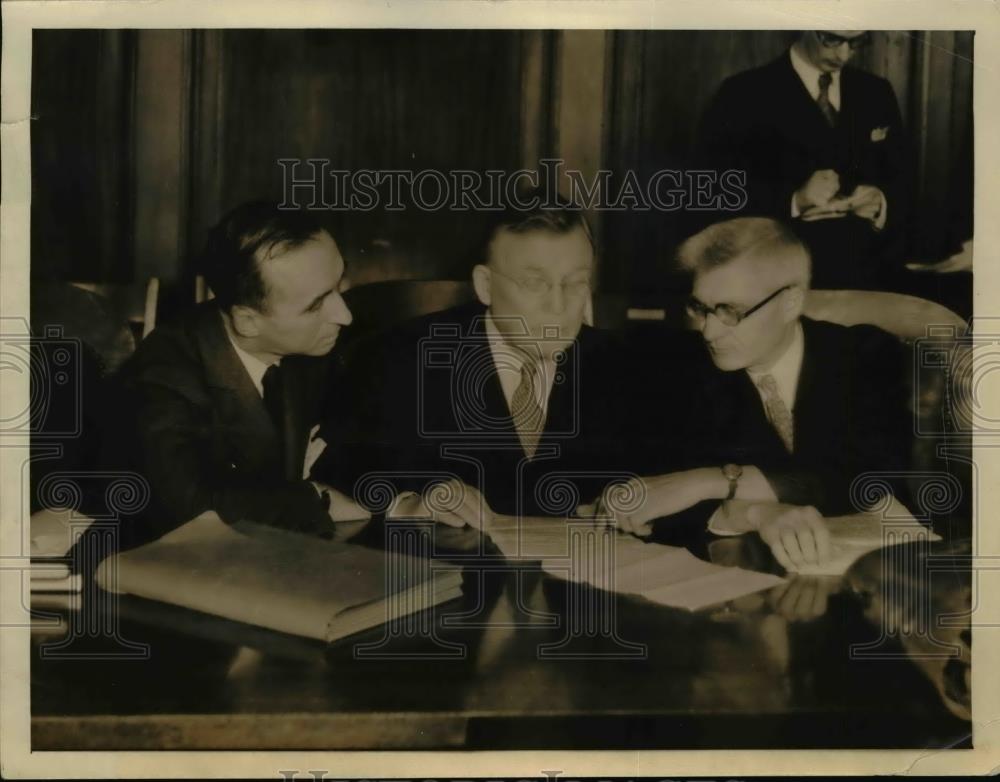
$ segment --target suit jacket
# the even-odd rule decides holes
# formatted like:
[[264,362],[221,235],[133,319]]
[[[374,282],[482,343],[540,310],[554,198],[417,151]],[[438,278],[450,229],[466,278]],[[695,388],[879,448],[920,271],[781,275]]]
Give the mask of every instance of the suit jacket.
[[[831,128],[794,69],[787,51],[770,63],[732,76],[723,82],[703,116],[700,139],[702,165],[721,171],[729,169],[746,170],[748,202],[742,213],[790,220],[792,195],[815,171],[829,168],[839,172],[842,193],[850,193],[858,183],[878,186],[887,198],[887,222],[882,232],[875,232],[867,221],[851,215],[846,218],[794,223],[813,254],[813,287],[870,287],[901,257],[902,228],[907,213],[906,150],[900,113],[892,87],[887,80],[847,65],[841,70],[841,104],[835,128]],[[735,216],[731,213],[711,215],[708,219],[723,219]]]
[[[905,352],[899,340],[872,326],[847,327],[803,318],[804,354],[793,411],[794,447],[790,454],[768,420],[759,393],[746,371],[723,372],[714,367],[707,355],[696,376],[701,408],[695,416],[704,428],[698,437],[701,441],[716,444],[715,463],[754,464],[762,470],[782,502],[816,506],[825,516],[856,512],[852,497],[851,483],[864,473],[897,473],[906,469],[911,448],[912,422],[906,396]],[[909,505],[901,475],[883,477],[903,503]],[[855,498],[865,495],[855,486]]]
[[331,381],[333,361],[328,357],[287,356],[281,361],[285,419],[282,433],[273,423],[258,392],[232,346],[215,302],[206,302],[175,323],[155,328],[123,368],[118,382],[123,423],[116,452],[150,481],[151,503],[143,518],[149,534],[160,534],[211,508],[227,522],[246,520],[306,531],[328,529],[330,523],[323,504],[313,486],[301,478],[309,431],[316,422]]
[[573,511],[578,501],[591,501],[609,480],[621,475],[623,452],[619,419],[625,403],[614,340],[603,332],[584,326],[560,367],[549,398],[545,427],[534,459],[527,460],[509,411],[485,333],[485,308],[476,303],[412,320],[392,330],[364,352],[365,358],[351,368],[351,402],[340,407],[352,415],[331,417],[327,429],[338,444],[317,461],[313,475],[370,504],[380,476],[394,491],[421,491],[436,478],[454,476],[481,490],[493,511],[510,514],[559,515]]

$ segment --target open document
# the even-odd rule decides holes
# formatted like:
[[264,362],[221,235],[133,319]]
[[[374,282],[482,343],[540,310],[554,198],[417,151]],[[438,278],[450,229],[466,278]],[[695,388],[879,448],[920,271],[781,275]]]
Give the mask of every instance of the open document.
[[648,544],[635,537],[620,534],[612,527],[586,520],[498,516],[486,530],[492,540],[508,559],[540,560],[546,572],[569,581],[588,583],[609,591],[642,597],[655,603],[693,611],[773,587],[785,580],[778,576],[732,567],[714,565],[698,558],[685,549],[656,544]]

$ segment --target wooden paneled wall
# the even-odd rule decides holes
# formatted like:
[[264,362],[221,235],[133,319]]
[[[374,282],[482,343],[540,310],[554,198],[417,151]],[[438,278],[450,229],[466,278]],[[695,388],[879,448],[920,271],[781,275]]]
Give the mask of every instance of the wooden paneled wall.
[[[37,31],[34,37],[32,271],[65,279],[127,280],[155,274],[169,280],[189,280],[208,226],[227,208],[251,197],[283,198],[280,159],[328,159],[333,169],[479,170],[531,168],[543,157],[559,157],[588,176],[603,168],[644,177],[661,168],[687,168],[700,113],[722,78],[776,57],[793,39],[788,31],[188,30]],[[858,63],[892,81],[913,137],[919,204],[929,215],[971,206],[971,32],[891,33],[877,35]],[[487,216],[474,212],[375,209],[324,212],[358,283],[391,278],[462,278],[466,275]],[[677,238],[676,214],[603,211],[593,216],[601,247],[601,285],[642,304],[663,294],[664,264]],[[941,229],[924,220],[930,234]]]

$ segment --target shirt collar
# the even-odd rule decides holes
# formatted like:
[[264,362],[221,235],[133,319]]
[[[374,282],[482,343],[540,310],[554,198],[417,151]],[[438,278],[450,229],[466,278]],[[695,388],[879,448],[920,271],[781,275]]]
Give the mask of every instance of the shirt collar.
[[[822,71],[808,61],[798,52],[797,47],[793,45],[789,50],[791,63],[793,68],[806,88],[813,100],[817,100],[819,96],[819,78]],[[840,80],[841,70],[831,72],[832,80],[827,94],[834,108],[840,110]]]
[[[508,405],[512,402],[514,393],[521,381],[521,373],[525,357],[522,351],[509,344],[497,327],[491,312],[487,308],[485,320],[485,333],[490,346],[492,358]],[[547,412],[547,403],[553,384],[556,364],[545,358],[538,370],[541,382],[536,383],[537,400],[543,412]]]
[[[224,314],[222,316],[227,336],[237,356],[244,367],[259,394],[263,397],[263,377],[270,365],[269,365],[240,347],[234,339],[230,326]],[[280,363],[280,359],[274,363],[276,364]]]
[[789,410],[794,408],[799,375],[801,370],[804,354],[804,337],[801,322],[797,322],[792,340],[784,352],[772,365],[768,370],[756,371],[747,370],[748,374],[756,385],[760,377],[770,374],[775,379],[779,393]]

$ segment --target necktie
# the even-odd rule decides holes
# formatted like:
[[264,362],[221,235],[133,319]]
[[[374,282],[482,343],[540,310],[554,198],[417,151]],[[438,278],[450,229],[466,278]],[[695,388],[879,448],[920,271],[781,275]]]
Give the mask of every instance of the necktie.
[[264,405],[280,437],[284,430],[284,395],[280,363],[276,363],[268,367],[262,378],[263,398]]
[[529,458],[533,458],[542,434],[543,412],[538,402],[536,387],[537,364],[530,360],[526,360],[522,363],[521,372],[521,379],[511,401],[511,409],[512,417],[524,450]]
[[829,97],[829,89],[832,82],[832,74],[825,72],[820,74],[819,79],[819,94],[817,99],[817,103],[828,123],[832,127],[836,124],[837,112],[831,103]]
[[780,396],[775,378],[769,373],[758,378],[756,382],[761,394],[767,416],[770,422],[779,435],[787,450],[792,453],[794,444],[794,437],[793,420],[790,412]]

